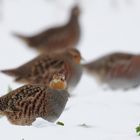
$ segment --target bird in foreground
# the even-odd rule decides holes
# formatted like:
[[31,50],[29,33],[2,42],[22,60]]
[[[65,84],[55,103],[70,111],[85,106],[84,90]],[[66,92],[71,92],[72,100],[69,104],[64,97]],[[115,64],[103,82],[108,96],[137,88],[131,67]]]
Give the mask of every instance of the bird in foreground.
[[54,51],[65,49],[70,47],[74,47],[78,44],[80,37],[80,27],[78,19],[80,14],[80,10],[78,6],[74,6],[71,11],[71,15],[69,20],[67,24],[60,27],[51,28],[38,34],[31,36],[26,36],[14,33],[14,35],[25,42],[32,48],[39,50],[39,51],[44,53],[44,51]]
[[73,89],[78,83],[79,82],[82,75],[82,68],[80,64],[81,57],[80,53],[77,49],[73,48],[69,48],[68,50],[64,50],[61,52],[45,53],[40,55],[34,59],[14,69],[4,70],[0,71],[11,76],[15,77],[15,81],[20,82],[22,82],[30,84],[39,84],[48,85],[52,77],[55,73],[61,73],[65,75],[67,83],[68,83],[68,89]]
[[115,89],[122,89],[126,90],[132,88],[134,88],[140,85],[140,55],[137,55],[125,53],[121,53],[117,52],[119,53],[113,53],[102,57],[98,59],[83,65],[84,69],[89,73],[94,75],[100,83],[105,84],[107,84],[110,88]]
[[68,98],[68,94],[69,94],[66,89],[67,88],[67,84],[64,75],[60,74],[55,74],[48,87],[41,85],[30,85],[32,84],[25,85],[17,89],[12,91],[5,95],[1,97],[0,98],[0,115],[4,116],[8,117],[7,118],[12,124],[17,125],[32,125],[33,122],[38,118],[42,118],[50,122],[53,122],[57,120],[63,111],[67,102]]

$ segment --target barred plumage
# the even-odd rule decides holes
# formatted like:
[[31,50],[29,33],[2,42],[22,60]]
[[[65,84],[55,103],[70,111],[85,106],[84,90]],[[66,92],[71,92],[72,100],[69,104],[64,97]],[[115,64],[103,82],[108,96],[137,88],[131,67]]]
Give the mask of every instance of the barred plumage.
[[[61,114],[63,111],[68,99],[69,94],[68,93],[65,89],[53,89],[52,87],[48,87],[41,85],[26,85],[12,91],[6,95],[0,97],[0,114],[3,115],[7,116],[8,120],[13,124],[20,125],[31,125],[36,119],[36,118],[40,117],[51,122],[53,122],[57,119],[58,119]],[[61,81],[64,82],[66,81]]]
[[102,83],[104,83],[108,85],[113,89],[127,89],[136,87],[140,85],[140,73],[139,75],[140,67],[140,55],[136,55],[127,53],[113,53],[108,55],[107,55],[89,63],[83,65],[83,66],[86,70],[86,71],[95,76],[97,76],[98,80]]
[[14,76],[16,81],[23,82],[31,84],[39,84],[48,85],[52,77],[55,73],[62,73],[65,75],[67,83],[68,83],[68,88],[73,88],[76,86],[80,79],[82,74],[82,69],[79,63],[81,58],[79,51],[73,48],[59,52],[49,53],[43,54],[41,55],[19,67],[15,69],[5,70],[2,71],[2,72],[12,76]]

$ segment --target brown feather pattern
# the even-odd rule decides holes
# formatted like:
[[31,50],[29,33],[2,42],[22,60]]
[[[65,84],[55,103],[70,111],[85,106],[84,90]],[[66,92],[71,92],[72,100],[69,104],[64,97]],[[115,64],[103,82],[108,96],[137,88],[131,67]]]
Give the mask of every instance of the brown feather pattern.
[[52,89],[39,85],[26,85],[13,91],[6,95],[1,97],[0,100],[0,110],[1,114],[6,115],[9,121],[14,124],[19,125],[31,125],[32,123],[37,117],[41,117],[49,121],[55,121],[61,114],[65,106],[68,99],[68,92],[64,90],[58,90]]

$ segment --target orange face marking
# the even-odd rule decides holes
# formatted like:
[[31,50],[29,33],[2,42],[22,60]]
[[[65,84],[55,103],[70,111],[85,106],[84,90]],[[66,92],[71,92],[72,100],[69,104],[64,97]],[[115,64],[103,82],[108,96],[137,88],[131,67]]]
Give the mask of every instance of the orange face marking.
[[65,78],[66,77],[62,74],[54,74],[52,81],[50,83],[50,88],[57,89],[66,89],[67,84]]
[[65,89],[66,87],[66,83],[64,81],[60,81],[54,82],[53,80],[50,84],[50,87],[54,89]]
[[80,64],[81,58],[80,56],[75,58],[75,62],[78,64]]

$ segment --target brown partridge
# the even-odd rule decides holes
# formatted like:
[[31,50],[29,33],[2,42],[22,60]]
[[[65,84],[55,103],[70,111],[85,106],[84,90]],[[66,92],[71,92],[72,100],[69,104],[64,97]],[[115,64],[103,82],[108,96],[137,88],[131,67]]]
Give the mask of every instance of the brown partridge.
[[21,82],[23,82],[31,84],[39,84],[48,85],[52,77],[55,73],[61,73],[65,75],[67,83],[68,83],[68,88],[72,89],[77,85],[80,80],[82,73],[82,68],[80,64],[80,62],[81,56],[79,51],[73,48],[69,48],[68,50],[64,50],[61,52],[46,53],[42,54],[29,62],[22,65],[17,68],[8,70],[2,70],[2,72],[9,75],[14,76],[16,81]]
[[67,102],[68,98],[68,93],[66,89],[65,91],[66,86],[66,82],[63,75],[60,74],[60,75],[53,77],[52,81],[48,87],[41,85],[25,85],[17,89],[12,91],[4,96],[0,97],[0,114],[6,116],[11,123],[17,125],[32,125],[32,124],[36,119],[36,118],[40,117],[48,121],[53,122],[57,120],[63,111]]
[[80,28],[78,20],[80,14],[80,10],[78,6],[74,6],[71,11],[71,15],[69,20],[67,24],[60,27],[51,28],[36,35],[32,36],[25,36],[17,34],[14,34],[14,35],[27,43],[30,47],[38,50],[42,52],[46,51],[46,50],[50,52],[50,51],[59,50],[65,49],[71,47],[75,47],[77,44],[80,38]]
[[136,87],[140,85],[140,72],[139,74],[140,68],[140,55],[129,54],[125,53],[113,53],[108,55],[107,55],[89,63],[83,65],[84,69],[91,74],[92,74],[96,77],[97,77],[100,82],[106,84],[113,89],[127,89]]

